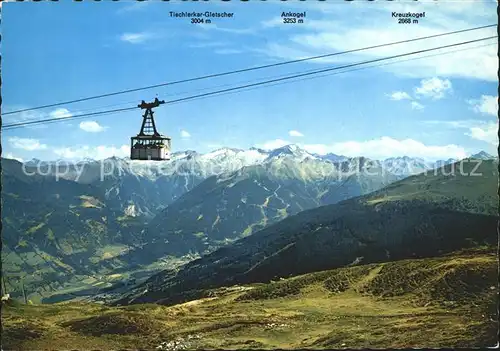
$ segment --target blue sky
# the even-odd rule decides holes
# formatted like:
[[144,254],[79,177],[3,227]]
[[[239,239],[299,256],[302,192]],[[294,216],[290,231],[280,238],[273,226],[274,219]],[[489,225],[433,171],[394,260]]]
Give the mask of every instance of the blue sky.
[[[276,2],[150,2],[76,3],[67,1],[32,3],[4,3],[2,10],[2,91],[4,112],[117,91],[305,57],[330,53],[496,23],[496,1],[454,2],[389,2],[343,1],[290,3]],[[434,159],[463,156],[483,150],[494,153],[497,142],[497,48],[495,39],[450,49],[415,56],[433,56],[416,60],[396,59],[392,64],[299,81],[159,107],[155,115],[159,130],[173,138],[173,152],[188,149],[205,152],[224,146],[240,148],[258,147],[271,148],[294,142],[312,152],[381,158],[406,155]],[[127,156],[130,137],[140,130],[141,110],[125,113],[73,120],[3,132],[3,156],[22,159],[70,159]],[[167,101],[200,93],[311,70],[337,66],[495,35],[496,27],[466,33],[256,71],[149,90],[52,108],[4,116],[3,124],[26,120],[70,115],[137,105],[142,100],[152,100],[156,96]],[[193,11],[234,12],[234,18],[214,18],[211,24],[190,24],[190,18],[170,18],[169,11]],[[418,24],[400,24],[390,15],[394,11],[427,12]],[[281,11],[307,11],[303,24],[283,24],[280,19]]]

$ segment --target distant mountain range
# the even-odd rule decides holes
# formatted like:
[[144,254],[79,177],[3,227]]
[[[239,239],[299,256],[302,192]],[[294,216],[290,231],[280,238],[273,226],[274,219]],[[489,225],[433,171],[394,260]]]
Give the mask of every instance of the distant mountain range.
[[498,159],[498,157],[493,157],[495,156],[491,155],[484,151],[482,151],[471,156],[470,157],[470,158],[477,159],[485,160]]
[[[2,159],[3,270],[9,276],[17,278],[8,280],[19,288],[21,275],[30,290],[70,288],[75,273],[83,280],[111,274],[116,271],[127,272],[133,267],[146,267],[166,257],[194,257],[212,252],[302,211],[370,193],[408,176],[428,170],[453,161],[426,162],[420,159],[405,157],[376,161],[362,157],[352,158],[330,154],[325,156],[314,155],[294,145],[290,145],[270,151],[255,149],[243,150],[223,148],[204,155],[189,151],[173,154],[172,160],[163,162],[148,161],[140,162],[115,157],[99,161],[89,159],[76,163],[60,161],[47,162],[32,160],[23,164],[14,160]],[[484,159],[490,157],[485,153],[480,153],[477,158]]]
[[[106,198],[127,213],[152,218],[160,209],[165,207],[209,177],[233,173],[244,167],[259,165],[270,165],[283,158],[292,159],[298,164],[304,162],[303,166],[320,163],[325,165],[342,163],[346,169],[354,170],[360,163],[371,162],[383,168],[384,172],[401,177],[419,173],[455,161],[451,159],[432,162],[417,158],[404,157],[392,158],[381,161],[372,161],[362,157],[349,158],[332,154],[322,155],[311,154],[295,145],[289,145],[270,151],[254,148],[243,150],[231,148],[222,148],[206,154],[200,154],[194,151],[174,152],[170,161],[132,161],[115,157],[98,161],[89,159],[74,163],[62,160],[50,161],[31,160],[24,164],[28,172],[33,172],[38,168],[45,174],[54,176],[58,173],[59,177],[85,184],[91,184],[106,191]],[[328,176],[327,172],[333,168],[325,166],[321,171],[324,177]],[[480,158],[484,159],[491,156],[482,151]]]
[[157,215],[146,228],[145,237],[153,238],[146,247],[150,255],[158,255],[167,253],[171,255],[181,255],[193,252],[205,254],[217,248],[254,233],[293,214],[323,205],[330,204],[377,190],[399,179],[396,175],[386,172],[376,163],[371,163],[363,159],[353,159],[335,164],[308,158],[303,159],[285,156],[269,162],[245,167],[236,172],[208,178]]
[[[62,179],[57,180],[53,177],[37,175],[29,176],[25,175],[19,162],[2,159],[2,273],[10,291],[19,290],[23,283],[29,293],[36,290],[47,291],[65,288],[69,280],[82,279],[96,271],[109,272],[120,266],[120,262],[116,262],[117,253],[104,255],[106,247],[113,247],[117,250],[127,250],[127,247],[136,245],[135,234],[141,230],[143,222],[137,222],[135,218],[123,216],[121,212],[109,207],[101,191],[93,186]],[[120,247],[115,246],[120,242]]]
[[[462,164],[463,172],[453,173],[460,166],[455,164],[447,165],[444,174],[438,173],[422,174],[411,176],[365,196],[353,198],[336,204],[308,210],[287,218],[252,235],[220,249],[186,265],[179,271],[165,271],[153,277],[114,303],[122,304],[152,302],[172,304],[204,296],[204,291],[212,288],[257,282],[267,282],[281,278],[354,264],[387,261],[408,258],[435,256],[463,248],[497,244],[498,200],[498,161],[488,160],[479,164],[470,162]],[[482,174],[477,177],[470,174]]]

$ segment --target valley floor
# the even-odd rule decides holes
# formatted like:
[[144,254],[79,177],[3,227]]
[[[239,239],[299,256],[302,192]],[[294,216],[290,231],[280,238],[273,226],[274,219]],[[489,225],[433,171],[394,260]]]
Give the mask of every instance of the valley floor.
[[207,298],[173,306],[152,305],[133,305],[121,307],[109,307],[97,304],[74,302],[46,305],[23,305],[13,302],[2,307],[2,348],[6,350],[79,349],[152,349],[177,350],[185,349],[314,348],[397,348],[476,347],[495,345],[497,332],[497,254],[491,250],[482,250],[429,259],[409,260],[344,268],[315,273],[267,284],[217,289]]

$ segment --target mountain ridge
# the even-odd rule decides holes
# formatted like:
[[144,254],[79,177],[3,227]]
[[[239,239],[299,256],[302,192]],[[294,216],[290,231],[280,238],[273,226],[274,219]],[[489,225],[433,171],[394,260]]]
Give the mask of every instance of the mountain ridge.
[[[404,159],[404,167],[362,157],[346,159],[339,162],[326,161],[314,156],[310,157],[297,147],[280,148],[272,158],[258,150],[221,149],[205,158],[193,151],[175,154],[180,161],[175,168],[161,162],[136,162],[114,157],[105,162],[86,160],[77,164],[59,163],[41,163],[39,170],[32,164],[2,158],[3,196],[12,213],[5,210],[3,216],[5,233],[8,239],[3,249],[11,252],[19,249],[22,257],[5,256],[13,259],[13,270],[37,271],[40,264],[39,258],[32,260],[31,256],[41,257],[45,255],[57,265],[49,269],[61,272],[59,262],[79,268],[79,259],[97,261],[101,268],[125,270],[125,266],[148,265],[157,259],[163,262],[164,257],[190,257],[211,252],[305,210],[370,193],[416,172],[421,173],[424,167],[418,165],[419,160]],[[68,233],[75,235],[77,246],[63,244],[64,250],[46,246],[54,241],[53,236],[64,241]],[[65,256],[70,248],[81,250],[76,261]],[[57,201],[57,211],[46,201]],[[231,172],[227,170],[232,166],[238,170]],[[418,166],[411,166],[409,161],[416,162]],[[29,219],[22,214],[33,214]],[[102,256],[115,258],[102,260]],[[51,212],[63,214],[56,217]],[[219,165],[211,169],[209,165]],[[85,265],[92,267],[89,261]]]
[[[177,160],[189,156],[207,156],[223,152],[224,151],[230,151],[234,153],[244,153],[250,151],[255,151],[259,153],[267,155],[302,153],[310,155],[312,158],[316,158],[333,161],[335,162],[358,157],[362,157],[362,155],[352,156],[338,155],[333,153],[326,153],[322,154],[305,151],[305,149],[296,144],[291,143],[274,149],[264,149],[257,147],[250,147],[246,149],[224,146],[205,153],[201,153],[197,151],[188,149],[176,151],[171,154],[173,160]],[[41,160],[36,158],[22,163],[29,164],[49,163],[53,164],[59,161],[61,162],[68,163],[90,162],[101,161],[108,159],[121,159],[130,161],[129,157],[123,157],[113,156],[108,158],[100,159],[86,158],[78,160],[67,160],[63,159],[55,160]],[[398,156],[394,156],[378,159],[376,160],[384,161],[400,159],[411,159],[432,163],[454,160],[455,161],[459,160],[454,158],[432,161],[423,157],[414,157],[406,155],[402,155]],[[493,159],[496,157],[483,150],[481,150],[476,153],[472,153],[464,158]],[[163,161],[154,161],[157,163],[161,163]]]
[[[182,302],[188,296],[199,296],[205,289],[229,285],[268,281],[282,277],[344,266],[360,258],[366,263],[388,260],[430,256],[483,244],[494,245],[498,220],[498,198],[496,194],[498,174],[498,162],[488,161],[481,164],[482,177],[472,177],[464,174],[446,175],[420,174],[402,180],[370,194],[349,199],[336,204],[303,211],[247,237],[185,265],[180,271],[165,271],[152,277],[145,283],[115,302],[120,304],[154,302],[170,304]],[[463,169],[471,171],[474,165],[467,163]],[[448,171],[454,166],[449,164]]]

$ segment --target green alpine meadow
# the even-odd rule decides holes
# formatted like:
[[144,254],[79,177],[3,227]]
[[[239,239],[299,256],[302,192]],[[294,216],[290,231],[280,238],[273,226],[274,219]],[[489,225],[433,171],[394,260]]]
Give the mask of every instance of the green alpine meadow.
[[118,350],[186,351],[207,350],[276,350],[479,349],[498,348],[499,306],[500,165],[499,160],[498,1],[316,1],[238,0],[42,1],[0,0],[1,51],[0,84],[0,160],[1,304],[1,351]]
[[[26,177],[20,162],[2,159],[3,234],[2,265],[3,288],[11,297],[3,302],[2,343],[6,349],[62,349],[69,343],[79,349],[139,348],[143,349],[336,348],[471,347],[495,344],[497,325],[497,196],[498,162],[494,159],[467,159],[405,177],[382,172],[377,162],[366,162],[362,172],[343,174],[336,184],[331,173],[312,172],[307,161],[298,162],[290,155],[278,158],[266,166],[256,165],[193,182],[192,189],[179,190],[178,199],[141,213],[139,195],[162,184],[175,184],[176,179],[138,177],[132,183],[131,174],[113,175],[104,182],[80,182],[70,179],[56,180],[50,175]],[[130,195],[128,206],[108,195],[110,190],[126,184]],[[339,162],[316,161],[324,167],[346,168],[352,160]]]

